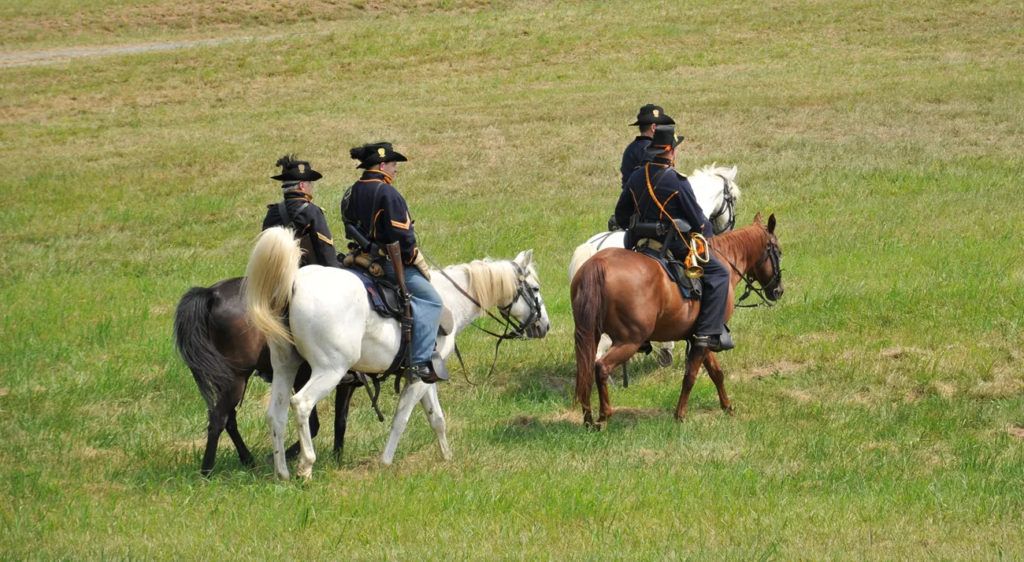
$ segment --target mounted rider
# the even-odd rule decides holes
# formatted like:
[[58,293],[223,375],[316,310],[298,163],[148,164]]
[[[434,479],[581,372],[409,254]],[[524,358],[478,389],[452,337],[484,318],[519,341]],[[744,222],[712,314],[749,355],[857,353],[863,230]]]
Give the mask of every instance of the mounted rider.
[[[620,172],[622,179],[622,189],[625,189],[627,181],[632,173],[643,164],[653,159],[653,155],[646,150],[651,143],[656,125],[675,125],[674,120],[666,114],[661,106],[650,104],[646,104],[640,108],[635,121],[629,126],[638,126],[639,134],[624,150],[621,161]],[[617,223],[613,214],[609,221],[609,230],[617,230],[623,227],[622,223]]]
[[262,227],[262,231],[274,226],[283,226],[292,228],[304,251],[300,263],[300,267],[312,264],[330,267],[340,267],[332,236],[322,209],[311,202],[313,197],[313,182],[323,178],[321,174],[311,168],[309,162],[300,160],[295,155],[286,155],[279,159],[275,165],[282,168],[281,173],[270,178],[281,182],[284,200],[267,205],[267,211]]
[[[355,242],[362,252],[376,251],[379,255],[384,247],[393,242],[398,242],[404,282],[410,295],[413,321],[410,364],[406,369],[406,376],[421,378],[425,383],[448,379],[442,361],[434,349],[444,302],[429,280],[430,274],[425,259],[419,251],[411,217],[406,201],[393,185],[398,162],[406,162],[407,158],[394,150],[390,142],[377,142],[350,149],[350,157],[360,162],[356,167],[364,169],[362,176],[346,191],[341,202],[341,214],[346,227],[346,237]],[[395,266],[386,260],[382,266],[389,277],[395,279]],[[366,249],[365,244],[379,247]]]
[[[653,159],[645,162],[629,176],[615,208],[615,217],[619,224],[631,226],[626,232],[625,248],[635,249],[639,243],[649,244],[653,236],[650,226],[655,226],[654,230],[668,232],[654,244],[664,244],[677,260],[683,261],[691,252],[691,238],[695,232],[709,240],[713,235],[711,224],[697,202],[688,180],[673,168],[676,148],[683,140],[683,136],[676,136],[674,124],[656,125],[650,145],[646,149]],[[730,273],[711,252],[705,249],[708,260],[703,266],[701,304],[691,340],[695,346],[717,351],[731,349],[733,344],[725,326],[725,318],[729,287]]]

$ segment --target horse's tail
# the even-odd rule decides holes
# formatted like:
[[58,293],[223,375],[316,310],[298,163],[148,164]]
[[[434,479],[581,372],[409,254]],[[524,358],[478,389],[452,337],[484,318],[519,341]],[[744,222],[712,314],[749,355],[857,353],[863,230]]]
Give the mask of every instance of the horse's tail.
[[596,245],[586,242],[576,248],[570,262],[569,269],[569,279],[571,283],[576,274],[585,262],[598,251]]
[[601,262],[588,262],[581,266],[572,286],[572,308],[575,327],[574,336],[577,368],[576,389],[576,400],[585,404],[593,382],[597,344],[603,331],[604,299],[605,269]]
[[233,383],[230,366],[226,358],[217,350],[212,341],[209,330],[210,311],[214,293],[213,289],[205,287],[192,287],[181,299],[176,310],[174,320],[174,338],[178,352],[192,373],[209,410],[213,410],[217,398]]
[[249,259],[243,289],[245,296],[248,317],[253,326],[266,335],[269,340],[281,345],[295,343],[285,320],[285,313],[289,305],[302,251],[291,230],[283,227],[272,227],[262,232],[258,238]]

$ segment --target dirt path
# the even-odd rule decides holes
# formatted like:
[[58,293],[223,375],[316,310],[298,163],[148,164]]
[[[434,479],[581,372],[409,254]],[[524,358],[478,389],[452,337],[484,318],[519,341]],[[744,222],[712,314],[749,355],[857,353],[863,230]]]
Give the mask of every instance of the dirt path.
[[67,62],[76,58],[112,55],[131,54],[182,49],[195,47],[216,46],[230,43],[247,42],[259,42],[289,37],[293,35],[274,35],[263,37],[252,37],[190,41],[102,47],[93,47],[75,48],[46,51],[0,54],[0,68],[34,65],[46,65]]

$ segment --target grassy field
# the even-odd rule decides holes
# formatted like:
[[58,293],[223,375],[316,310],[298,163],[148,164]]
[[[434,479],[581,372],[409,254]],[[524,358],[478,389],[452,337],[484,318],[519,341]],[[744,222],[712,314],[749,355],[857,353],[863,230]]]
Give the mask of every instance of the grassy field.
[[[0,1],[0,221],[0,559],[215,559],[300,557],[318,559],[1024,559],[1024,259],[1024,104],[1024,9],[1019,2],[592,2],[303,2],[292,7],[261,1]],[[240,428],[260,461],[255,469],[243,468],[225,436],[212,479],[198,476],[206,423],[205,406],[170,337],[174,306],[187,289],[241,274],[267,205],[278,198],[273,163],[282,153],[297,152],[325,174],[316,197],[338,234],[340,194],[357,176],[348,147],[388,139],[410,158],[396,182],[411,204],[423,248],[443,265],[534,248],[553,327],[546,340],[507,343],[490,378],[491,339],[472,329],[459,339],[468,367],[441,388],[455,459],[442,462],[424,416],[415,413],[392,468],[377,463],[388,432],[357,393],[343,462],[330,461],[331,429],[321,433],[313,481],[280,483],[273,478],[263,404],[270,386],[254,379],[239,413]],[[611,389],[615,415],[604,432],[587,433],[571,400],[574,371],[567,266],[574,246],[604,226],[618,193],[617,169],[637,108],[648,101],[664,105],[686,137],[676,165],[683,173],[714,161],[739,167],[739,225],[761,212],[777,214],[787,292],[779,307],[738,311],[731,325],[738,348],[720,357],[737,416],[723,415],[709,379],[699,378],[684,423],[672,420],[683,364],[658,369],[652,357],[633,362],[633,384]],[[179,43],[178,48],[132,53],[104,48]],[[381,404],[389,416],[396,402],[388,390]]]

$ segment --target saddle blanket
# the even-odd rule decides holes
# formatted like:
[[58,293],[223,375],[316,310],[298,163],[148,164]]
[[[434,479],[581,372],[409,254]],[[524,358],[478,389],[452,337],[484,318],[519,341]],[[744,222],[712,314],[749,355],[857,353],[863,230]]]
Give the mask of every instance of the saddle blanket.
[[360,268],[345,268],[350,272],[356,275],[362,282],[365,287],[371,308],[381,316],[387,318],[393,318],[400,317],[402,312],[399,306],[399,300],[397,288],[387,285],[368,275],[366,271]]
[[685,267],[683,263],[676,260],[667,259],[662,257],[659,251],[651,248],[636,248],[638,252],[658,262],[669,277],[676,284],[680,291],[682,298],[693,300],[700,300],[701,296],[701,283],[700,279],[692,279],[685,276],[684,271]]

